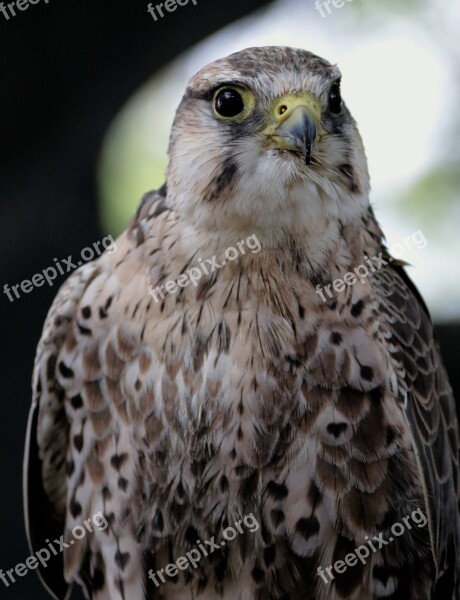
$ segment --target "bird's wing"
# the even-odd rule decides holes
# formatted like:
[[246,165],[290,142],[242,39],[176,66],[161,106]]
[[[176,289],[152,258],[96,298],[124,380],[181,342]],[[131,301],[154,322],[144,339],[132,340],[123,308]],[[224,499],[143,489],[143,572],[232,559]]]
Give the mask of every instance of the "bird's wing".
[[[121,260],[143,242],[145,220],[151,220],[167,210],[166,201],[166,189],[146,194],[127,232],[116,242],[124,248],[114,256],[114,261],[105,260],[106,254],[96,261],[85,265],[72,274],[59,291],[48,314],[37,350],[33,376],[33,400],[29,418],[24,461],[24,503],[26,527],[31,553],[47,548],[47,541],[59,540],[65,531],[69,498],[68,480],[69,458],[69,434],[71,425],[66,406],[72,395],[71,391],[60,384],[59,380],[71,377],[64,371],[70,369],[60,359],[65,349],[70,354],[77,343],[82,344],[88,338],[77,334],[81,342],[76,341],[75,331],[85,334],[77,319],[77,311],[84,295],[94,287],[96,296],[112,284],[120,291],[121,285],[116,276],[112,276],[112,270],[121,253]],[[53,551],[46,550],[50,556],[47,567],[38,569],[43,583],[50,593],[59,600],[66,598],[70,592],[63,573],[68,571],[64,564],[66,551],[55,556]],[[109,318],[104,320],[98,336],[106,336],[110,327]],[[78,549],[75,543],[71,551]],[[142,294],[148,297],[145,289]]]
[[[66,506],[66,467],[69,425],[64,405],[65,393],[56,378],[57,358],[75,314],[76,308],[85,289],[98,273],[99,269],[97,263],[89,263],[78,269],[63,285],[57,295],[48,314],[37,350],[34,367],[32,387],[33,391],[33,400],[29,416],[24,463],[24,503],[26,527],[31,554],[48,547],[45,541],[59,539],[64,530]],[[38,569],[42,581],[50,593],[59,600],[66,597],[70,591],[63,575],[63,555],[52,556],[47,567]]]
[[458,426],[453,395],[434,334],[432,324],[425,304],[401,265],[394,264],[375,273],[376,290],[380,300],[380,309],[384,324],[385,334],[399,379],[402,398],[407,407],[406,411],[424,490],[433,557],[438,572],[433,598],[456,598],[460,547],[459,535],[458,488],[458,453],[459,445]]

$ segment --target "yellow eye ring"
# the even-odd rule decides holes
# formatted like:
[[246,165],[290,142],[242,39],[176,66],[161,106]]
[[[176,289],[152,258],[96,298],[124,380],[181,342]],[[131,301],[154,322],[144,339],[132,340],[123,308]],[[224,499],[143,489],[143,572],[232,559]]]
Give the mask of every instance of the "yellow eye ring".
[[229,121],[242,121],[250,115],[255,105],[254,95],[246,87],[235,85],[227,85],[220,88],[215,92],[213,100],[213,108],[215,114],[219,119]]

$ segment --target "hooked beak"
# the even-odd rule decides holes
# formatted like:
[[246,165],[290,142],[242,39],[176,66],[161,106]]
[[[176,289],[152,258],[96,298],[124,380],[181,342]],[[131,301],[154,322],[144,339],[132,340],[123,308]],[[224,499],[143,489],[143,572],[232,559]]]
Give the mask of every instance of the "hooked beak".
[[277,129],[272,137],[278,143],[281,148],[301,152],[305,159],[305,163],[309,165],[311,161],[312,151],[312,147],[317,135],[317,128],[315,122],[312,120],[305,107],[300,106],[293,111],[289,118]]
[[312,154],[312,147],[318,135],[318,130],[320,127],[320,115],[317,107],[312,102],[307,99],[295,98],[297,99],[287,98],[281,100],[276,109],[276,122],[265,130],[263,133],[277,144],[278,148],[301,153],[306,165],[310,165]]

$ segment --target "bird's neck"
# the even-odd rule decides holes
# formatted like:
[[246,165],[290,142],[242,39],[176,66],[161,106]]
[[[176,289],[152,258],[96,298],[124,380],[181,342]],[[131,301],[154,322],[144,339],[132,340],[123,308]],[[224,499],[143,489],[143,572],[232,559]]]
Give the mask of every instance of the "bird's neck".
[[[190,254],[204,258],[218,256],[220,261],[225,260],[229,255],[232,262],[241,260],[246,264],[267,265],[271,264],[285,272],[296,271],[306,277],[333,276],[353,269],[362,264],[364,257],[371,257],[377,254],[382,245],[382,233],[372,213],[368,211],[355,220],[347,223],[335,218],[324,216],[318,217],[313,223],[305,224],[299,223],[292,227],[276,226],[276,222],[271,222],[269,226],[264,223],[246,222],[240,219],[227,220],[224,228],[217,218],[210,227],[207,221],[200,220],[188,222],[186,226]],[[261,260],[264,255],[269,260]]]

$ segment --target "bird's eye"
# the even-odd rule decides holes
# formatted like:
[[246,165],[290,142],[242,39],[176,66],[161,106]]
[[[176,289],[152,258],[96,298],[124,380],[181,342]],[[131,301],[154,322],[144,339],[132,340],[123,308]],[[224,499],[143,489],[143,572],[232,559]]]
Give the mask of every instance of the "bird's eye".
[[215,110],[218,115],[225,118],[232,118],[241,114],[245,108],[245,103],[242,94],[237,89],[231,88],[224,88],[217,92],[215,99]]
[[334,84],[331,88],[328,101],[328,105],[330,112],[336,115],[340,114],[342,107],[342,100],[341,95],[340,88],[339,84]]

